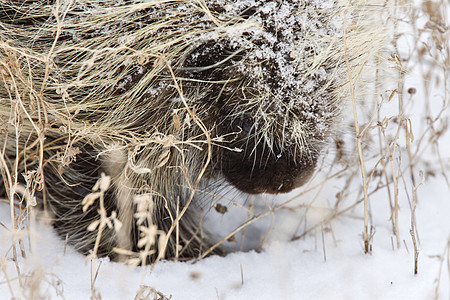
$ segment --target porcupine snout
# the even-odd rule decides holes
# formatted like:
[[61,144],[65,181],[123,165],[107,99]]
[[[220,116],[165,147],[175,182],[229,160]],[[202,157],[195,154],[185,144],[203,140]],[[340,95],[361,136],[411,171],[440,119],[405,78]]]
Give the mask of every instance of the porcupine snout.
[[318,155],[299,155],[283,152],[279,144],[274,144],[270,150],[267,145],[262,143],[256,144],[255,139],[251,137],[251,133],[245,129],[246,125],[243,125],[243,129],[234,145],[237,148],[243,150],[241,152],[233,151],[229,151],[224,154],[222,172],[226,179],[237,188],[243,192],[251,194],[268,193],[275,194],[288,192],[306,183],[313,173],[316,165]]
[[213,38],[207,39],[188,56],[184,65],[187,72],[186,76],[194,81],[209,81],[204,90],[208,91],[202,100],[207,108],[208,114],[201,115],[202,120],[212,128],[217,128],[219,135],[236,134],[226,149],[217,149],[216,155],[218,170],[227,180],[241,191],[252,194],[265,193],[285,193],[304,184],[314,172],[321,146],[327,135],[328,127],[336,108],[330,92],[330,81],[326,67],[310,67],[321,46],[312,47],[313,40],[305,40],[303,31],[317,30],[319,35],[325,30],[333,31],[333,26],[329,24],[315,24],[315,29],[303,24],[304,15],[298,14],[299,4],[287,0],[287,3],[274,5],[270,3],[259,8],[245,9],[240,12],[244,22],[239,29],[230,30],[231,33],[217,40]]

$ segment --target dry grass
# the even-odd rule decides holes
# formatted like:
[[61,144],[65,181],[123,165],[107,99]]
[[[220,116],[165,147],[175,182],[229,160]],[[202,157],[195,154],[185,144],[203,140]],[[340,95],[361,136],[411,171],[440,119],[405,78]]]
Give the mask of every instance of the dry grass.
[[[262,205],[249,200],[243,207],[249,218],[202,254],[202,258],[226,241],[234,241],[237,249],[241,248],[248,226],[266,217],[273,217],[268,232],[262,239],[259,249],[263,248],[274,227],[274,213],[295,210],[300,215],[298,223],[291,236],[291,240],[299,239],[311,234],[333,233],[333,221],[339,218],[353,217],[360,218],[365,253],[371,253],[375,228],[372,222],[373,215],[370,200],[375,194],[384,193],[389,205],[394,248],[406,247],[405,236],[401,235],[401,228],[409,228],[410,238],[413,245],[414,264],[411,268],[414,274],[420,273],[419,239],[415,215],[417,204],[421,201],[417,194],[426,177],[443,176],[449,188],[448,163],[440,153],[442,136],[447,132],[450,89],[450,59],[449,8],[445,0],[425,1],[420,7],[414,7],[408,2],[399,0],[396,7],[390,16],[393,30],[392,55],[389,62],[378,61],[370,91],[360,89],[368,84],[358,82],[361,78],[348,68],[354,117],[342,131],[336,133],[336,148],[329,151],[314,179],[294,197],[275,205],[267,201]],[[25,271],[20,258],[32,255],[33,225],[31,207],[34,203],[34,190],[43,188],[42,155],[44,141],[40,124],[35,124],[27,113],[28,109],[20,99],[22,93],[15,79],[29,83],[28,95],[35,100],[33,109],[39,110],[44,122],[46,115],[38,92],[48,79],[44,76],[42,85],[33,86],[32,74],[22,74],[20,66],[16,65],[17,57],[10,51],[8,43],[0,41],[0,49],[4,55],[0,59],[0,83],[10,85],[11,99],[16,99],[12,114],[16,111],[22,111],[21,118],[28,118],[34,127],[37,138],[27,147],[40,149],[32,159],[39,162],[37,170],[27,172],[27,187],[17,181],[19,169],[17,162],[6,161],[6,143],[0,147],[0,164],[4,187],[10,198],[0,200],[10,205],[10,220],[0,221],[7,234],[2,234],[3,241],[8,241],[10,246],[0,259],[1,284],[8,285],[11,299],[45,299],[46,295],[40,291],[51,288],[57,296],[65,296],[58,277],[38,268]],[[98,223],[92,225],[92,230],[98,230],[98,240],[90,258],[92,299],[102,299],[94,284],[102,264],[96,258],[98,243],[103,230],[108,226],[119,226],[112,217],[108,218],[103,206]],[[169,232],[159,235],[160,248],[165,246],[164,239],[177,231],[177,225],[193,198],[198,185],[210,159],[210,154],[208,160],[193,183],[188,180],[192,193],[187,203],[174,218]],[[172,72],[177,90],[191,119],[203,132],[209,153],[214,142],[200,120],[184,100],[183,91]],[[131,255],[131,264],[144,263],[158,240],[147,236],[143,243],[145,249],[143,253],[121,253]],[[170,299],[148,286],[142,286],[134,299]],[[343,182],[334,199],[320,199],[322,192],[334,181]],[[410,208],[410,221],[401,225],[398,217],[401,199],[406,199]],[[446,266],[450,274],[450,240],[441,257],[440,277]],[[406,78],[414,67],[420,75],[420,86],[406,86]],[[100,182],[94,198],[86,199],[87,206],[90,201],[101,201],[108,184],[103,181],[104,185]],[[314,210],[323,210],[321,221],[308,223],[308,213]],[[439,164],[427,165],[422,156],[433,150]],[[436,100],[433,84],[440,80],[445,92]],[[219,203],[241,205],[224,196],[217,195]],[[20,119],[18,115],[12,120],[16,129],[16,136],[20,136]],[[426,115],[421,119],[412,120],[411,116],[418,109]],[[69,147],[62,151],[69,161],[75,155]],[[385,77],[396,78],[396,86],[389,86],[384,82]],[[409,49],[401,49],[406,39],[410,42]],[[437,280],[435,295],[437,299],[440,281]],[[324,256],[326,261],[326,243],[322,243]],[[24,241],[29,240],[30,249],[24,247]],[[162,55],[159,62],[169,65]],[[166,162],[167,157],[160,157],[161,165]],[[175,128],[181,120],[174,118]],[[241,234],[241,241],[236,240],[237,233]],[[435,101],[442,101],[437,110]],[[423,95],[417,93],[418,89],[425,91]],[[298,199],[309,199],[306,204]],[[14,194],[20,195],[20,202]],[[17,158],[24,153],[16,153]]]

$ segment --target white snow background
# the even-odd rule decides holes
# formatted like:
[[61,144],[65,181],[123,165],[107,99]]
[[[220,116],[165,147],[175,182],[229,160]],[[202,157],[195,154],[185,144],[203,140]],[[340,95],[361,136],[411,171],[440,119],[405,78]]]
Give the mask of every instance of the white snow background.
[[[346,178],[337,176],[327,180],[323,187],[302,195],[290,203],[287,208],[268,215],[252,225],[245,236],[251,244],[251,234],[265,236],[269,227],[270,234],[261,251],[235,252],[224,257],[212,256],[196,262],[160,262],[153,268],[133,268],[103,259],[91,262],[68,246],[54,233],[52,227],[32,220],[29,234],[22,231],[26,257],[18,256],[18,265],[12,260],[10,210],[8,205],[0,202],[0,286],[0,299],[164,299],[152,293],[152,288],[171,299],[444,299],[450,299],[450,134],[446,127],[450,119],[449,101],[450,97],[449,58],[450,44],[434,50],[435,29],[448,39],[450,19],[448,5],[445,1],[436,2],[447,24],[437,24],[420,4],[415,5],[416,21],[399,23],[399,50],[406,73],[404,88],[405,114],[411,121],[414,140],[411,147],[419,153],[415,157],[413,174],[405,173],[399,185],[399,229],[400,245],[398,249],[392,227],[388,190],[382,188],[370,195],[371,253],[364,254],[363,228],[363,202],[355,203],[361,199],[361,182],[359,172],[351,184],[350,192],[339,206],[339,215],[333,215],[337,194],[346,183]],[[267,205],[274,206],[299,194],[323,180],[335,154],[330,152],[324,159],[324,165],[311,182],[305,187],[288,195],[254,200],[256,212]],[[208,222],[219,232],[229,232],[246,220],[237,218],[243,212],[228,206],[229,212],[222,216],[211,216]],[[405,140],[400,139],[399,154],[395,154],[395,165],[401,169],[408,168],[408,156],[404,148]],[[398,98],[393,96],[391,102],[383,106],[381,118],[398,115]],[[414,246],[410,231],[414,219],[418,253],[418,274],[414,275]],[[398,86],[396,81],[388,83],[382,92],[387,94]],[[413,215],[414,189],[417,191],[417,206]],[[291,240],[293,235],[305,233],[300,239]],[[422,57],[417,54],[423,48],[427,49]],[[353,140],[349,129],[346,139]],[[374,128],[374,141],[378,139]],[[246,204],[252,200],[244,199]]]

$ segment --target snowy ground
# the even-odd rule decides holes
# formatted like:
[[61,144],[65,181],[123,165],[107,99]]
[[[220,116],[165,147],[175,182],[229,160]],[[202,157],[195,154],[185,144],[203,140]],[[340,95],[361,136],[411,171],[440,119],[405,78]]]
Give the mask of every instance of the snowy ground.
[[[395,156],[395,171],[406,170],[399,183],[399,248],[392,227],[389,195],[393,195],[393,185],[376,189],[377,182],[383,183],[382,176],[374,178],[369,186],[370,196],[370,223],[372,227],[371,252],[364,255],[363,229],[363,208],[360,175],[356,174],[348,189],[343,188],[346,184],[346,174],[327,179],[320,189],[314,189],[252,225],[245,237],[251,240],[253,234],[265,235],[271,225],[272,231],[261,252],[254,251],[233,253],[225,257],[209,257],[194,264],[189,262],[159,262],[154,269],[132,268],[103,260],[91,263],[58,238],[49,226],[31,221],[30,234],[25,236],[25,250],[27,258],[19,257],[16,265],[12,259],[9,205],[0,203],[0,236],[0,299],[135,299],[146,299],[151,287],[171,299],[439,299],[450,299],[450,133],[446,129],[450,116],[448,105],[450,81],[439,62],[446,62],[432,51],[421,63],[414,67],[417,58],[405,59],[403,65],[409,71],[405,76],[404,88],[405,114],[411,121],[415,139],[411,147],[413,153],[418,152],[410,162],[404,138],[399,139],[399,149]],[[335,153],[330,153],[324,160],[324,166],[308,186],[281,199],[267,199],[267,203],[273,207],[313,186],[338,171],[332,163]],[[241,211],[213,217],[209,222],[215,223],[217,232],[229,232],[243,221],[235,218]],[[418,36],[412,33],[409,39],[402,39],[400,52],[403,58],[416,51],[413,45],[432,45],[431,35],[420,36],[420,43],[413,38]],[[382,116],[394,116],[398,114],[398,96],[383,108]],[[418,274],[414,275],[414,241],[410,233],[412,219],[414,222],[418,252]],[[416,22],[420,29],[427,28],[428,16],[422,12],[423,17]],[[263,212],[265,202],[260,200],[254,209]],[[417,206],[413,214],[414,188],[417,188]],[[336,194],[342,190],[347,193],[341,202]],[[446,10],[447,39],[448,43],[449,10]],[[367,158],[368,171],[375,162]],[[378,134],[375,128],[371,133],[377,142]],[[349,151],[348,156],[355,160],[355,153]],[[449,45],[444,45],[444,51],[439,53],[449,52]],[[304,234],[301,238],[291,241],[292,237]],[[430,118],[437,118],[431,127]],[[428,70],[434,70],[428,78]],[[141,298],[135,296],[142,291]],[[413,87],[415,92],[407,93]],[[442,135],[436,134],[442,128]],[[407,169],[412,165],[412,173]],[[422,173],[424,180],[420,186]]]
[[[413,274],[414,258],[407,225],[402,228],[402,235],[409,251],[403,246],[398,250],[392,250],[392,232],[387,223],[388,215],[382,216],[379,221],[374,222],[376,227],[372,255],[364,255],[361,234],[361,220],[345,218],[333,220],[334,239],[329,231],[322,237],[317,234],[292,242],[273,242],[261,253],[252,252],[231,254],[226,257],[210,257],[195,264],[174,262],[159,262],[154,271],[130,268],[118,263],[102,262],[94,289],[105,299],[132,299],[139,289],[140,284],[153,287],[167,296],[172,295],[174,299],[435,299],[449,299],[450,287],[449,283],[448,254],[450,228],[448,188],[443,179],[436,179],[425,184],[419,193],[420,200],[416,213],[420,236],[418,276]],[[86,259],[69,248],[64,252],[64,245],[47,226],[38,226],[36,236],[39,241],[33,256],[22,262],[24,278],[30,277],[25,285],[33,285],[33,276],[45,276],[45,280],[41,282],[41,295],[55,295],[55,286],[61,291],[62,299],[88,299],[91,295],[91,266]],[[10,293],[3,273],[0,288],[1,299],[9,299]],[[17,288],[17,279],[9,278],[15,288],[13,294],[20,299],[41,299],[22,294]],[[6,261],[7,273],[14,277],[14,264]],[[407,205],[401,212],[401,219],[410,217]],[[2,205],[2,220],[7,219],[7,207]],[[3,234],[2,245],[9,244]],[[383,201],[382,196],[372,201]]]
[[[439,295],[437,299],[449,299],[448,255],[447,239],[450,232],[448,190],[444,182],[437,180],[433,183],[425,185],[420,194],[422,201],[417,210],[417,219],[420,224],[421,239],[418,275],[413,275],[413,256],[411,244],[406,227],[403,233],[409,252],[403,247],[399,250],[392,250],[390,229],[381,225],[377,227],[372,255],[363,255],[360,220],[335,221],[334,230],[336,245],[329,233],[324,236],[326,256],[323,250],[321,237],[311,236],[301,240],[288,243],[274,242],[261,253],[252,252],[232,254],[226,257],[210,257],[195,264],[167,262],[160,262],[153,272],[136,269],[132,270],[122,264],[103,262],[94,287],[102,295],[102,299],[132,299],[142,284],[153,287],[166,295],[173,295],[173,299],[431,299]],[[69,249],[64,255],[64,245],[48,227],[38,226],[39,246],[27,262],[23,262],[23,273],[31,276],[41,275],[34,272],[45,271],[45,281],[40,283],[42,294],[54,294],[56,284],[66,299],[88,299],[91,294],[91,267],[82,256]],[[1,299],[8,299],[9,291],[2,275]],[[13,293],[21,299],[33,299],[22,294],[16,289]],[[7,263],[9,274],[14,274],[13,263]],[[10,279],[16,288],[18,283]]]

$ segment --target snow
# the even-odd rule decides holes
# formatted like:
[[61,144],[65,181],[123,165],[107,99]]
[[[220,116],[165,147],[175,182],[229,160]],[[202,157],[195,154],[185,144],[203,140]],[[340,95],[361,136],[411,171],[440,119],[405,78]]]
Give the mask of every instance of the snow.
[[[27,258],[19,257],[20,277],[12,258],[9,205],[0,202],[0,239],[0,299],[101,299],[133,299],[142,286],[152,287],[172,299],[408,299],[450,299],[450,188],[442,172],[448,172],[450,163],[450,135],[448,131],[439,137],[439,149],[443,165],[442,169],[436,147],[422,147],[423,152],[417,169],[424,172],[424,183],[417,188],[417,207],[415,211],[419,255],[418,274],[414,276],[414,251],[410,231],[412,194],[409,181],[401,186],[399,218],[401,246],[397,249],[390,219],[391,215],[387,193],[382,189],[370,197],[371,223],[374,229],[371,252],[364,255],[362,203],[321,225],[322,221],[329,216],[336,194],[345,183],[345,178],[335,178],[326,182],[326,189],[316,193],[306,193],[288,205],[290,209],[280,210],[251,225],[246,237],[250,245],[259,239],[251,236],[264,236],[273,221],[273,230],[262,251],[235,252],[224,257],[212,256],[196,262],[159,262],[155,267],[135,268],[103,259],[91,262],[68,246],[54,233],[51,227],[34,220],[30,221],[30,233],[24,239]],[[443,74],[436,74],[442,81],[432,85],[429,91],[423,84],[423,66],[418,66],[406,75],[405,88],[414,87],[418,93],[404,98],[409,101],[407,114],[412,120],[414,134],[418,139],[426,130],[426,105],[424,99],[431,97],[430,115],[437,116],[447,92],[443,86]],[[212,216],[207,220],[217,233],[228,233],[245,220],[245,213],[229,206],[229,212],[222,216]],[[277,205],[321,181],[324,175],[320,173],[304,188],[277,199],[267,198],[268,205]],[[352,206],[357,200],[360,187],[355,184],[343,207]],[[303,224],[299,234],[310,228],[319,226],[299,239],[290,241],[297,224]],[[440,117],[443,124],[450,116],[450,112],[447,107]],[[397,108],[393,103],[385,107],[386,113]],[[420,181],[420,174],[415,172],[416,187]],[[257,210],[264,206],[264,201],[260,201]],[[302,223],[301,218],[306,215],[308,220]],[[98,269],[98,277],[92,279]],[[18,277],[23,281],[21,288]],[[406,152],[401,159],[406,160]]]
[[[95,288],[104,299],[133,299],[141,284],[154,287],[165,295],[172,295],[172,299],[433,299],[436,295],[436,282],[440,282],[438,299],[448,299],[450,290],[448,269],[439,257],[445,254],[450,231],[450,220],[448,216],[450,203],[444,195],[449,191],[442,179],[437,179],[423,186],[419,196],[422,200],[417,209],[417,216],[421,239],[418,276],[413,274],[413,255],[406,227],[402,235],[408,245],[409,251],[404,247],[393,251],[391,243],[392,234],[385,221],[377,224],[372,255],[364,255],[361,236],[361,220],[341,219],[332,226],[337,239],[334,243],[331,233],[324,233],[325,255],[321,236],[312,236],[292,242],[274,241],[262,252],[233,253],[225,257],[210,257],[196,263],[170,262],[159,262],[154,270],[138,268],[132,269],[122,264],[102,260]],[[23,275],[43,268],[49,281],[60,280],[65,299],[88,299],[91,294],[91,266],[83,256],[73,251],[69,246],[64,253],[64,244],[47,225],[37,224],[34,235],[37,245],[30,258],[21,261]],[[47,283],[41,282],[41,293],[51,295],[57,300],[53,287],[46,288]],[[0,289],[0,295],[10,295],[2,273]],[[8,220],[7,205],[1,205],[1,220]],[[7,252],[7,240],[3,232],[1,249],[4,256]],[[6,261],[7,271],[14,278],[14,263]],[[30,299],[25,296],[21,297],[16,280],[12,280],[18,299]],[[408,209],[402,211],[401,218],[408,218]],[[439,269],[444,264],[442,274]],[[372,199],[380,202],[384,199]]]

